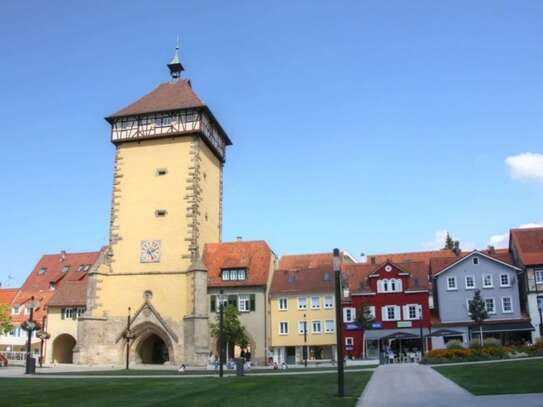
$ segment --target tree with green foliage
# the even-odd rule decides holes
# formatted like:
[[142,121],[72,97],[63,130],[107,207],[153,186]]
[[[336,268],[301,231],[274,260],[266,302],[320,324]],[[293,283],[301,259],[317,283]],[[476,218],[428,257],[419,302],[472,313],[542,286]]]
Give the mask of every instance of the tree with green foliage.
[[[243,327],[239,319],[239,312],[236,306],[232,304],[228,304],[224,310],[224,325],[223,323],[224,341],[225,344],[231,344],[240,346],[242,349],[247,347],[249,342],[245,327]],[[220,314],[217,312],[216,319],[216,323],[211,323],[211,334],[217,341],[219,344],[220,336]]]
[[6,334],[12,330],[13,328],[13,324],[12,324],[9,316],[10,308],[8,304],[1,304],[0,307],[0,335]]
[[[363,337],[365,331],[371,328],[375,318],[373,315],[369,305],[366,303],[362,303],[362,305],[357,313],[355,321]],[[363,351],[364,353],[364,348]]]
[[460,243],[458,240],[454,240],[448,232],[447,233],[444,244],[442,250],[460,251]]
[[480,290],[476,290],[473,298],[469,303],[469,311],[470,317],[475,323],[479,325],[480,335],[480,343],[482,347],[484,343],[483,336],[482,324],[485,320],[489,318],[489,316],[485,306],[485,303],[480,294]]

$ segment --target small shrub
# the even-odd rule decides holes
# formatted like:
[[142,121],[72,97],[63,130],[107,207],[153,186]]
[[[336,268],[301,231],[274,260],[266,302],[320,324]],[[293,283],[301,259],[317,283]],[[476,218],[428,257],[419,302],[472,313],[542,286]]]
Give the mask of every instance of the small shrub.
[[481,347],[481,343],[479,339],[474,338],[469,341],[469,348],[479,348]]
[[447,349],[464,349],[464,347],[461,341],[459,340],[452,340],[448,342],[447,343],[446,345]]
[[502,346],[502,344],[500,340],[495,338],[489,338],[484,340],[484,347],[498,347]]

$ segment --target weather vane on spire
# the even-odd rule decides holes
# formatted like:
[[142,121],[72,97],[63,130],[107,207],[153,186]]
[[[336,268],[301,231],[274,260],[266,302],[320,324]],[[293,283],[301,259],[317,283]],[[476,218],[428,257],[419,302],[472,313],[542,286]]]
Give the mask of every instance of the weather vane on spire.
[[170,71],[170,74],[173,81],[175,81],[179,79],[181,75],[181,73],[184,69],[180,61],[179,54],[179,36],[178,34],[177,39],[176,48],[174,56],[168,65],[167,65]]

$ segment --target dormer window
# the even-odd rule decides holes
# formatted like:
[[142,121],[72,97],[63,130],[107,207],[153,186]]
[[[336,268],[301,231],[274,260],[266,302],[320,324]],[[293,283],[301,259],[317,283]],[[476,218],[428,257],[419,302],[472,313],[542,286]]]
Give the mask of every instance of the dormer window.
[[377,290],[379,293],[396,292],[401,292],[402,290],[402,283],[401,279],[382,279],[377,281]]
[[70,267],[69,265],[65,265],[62,270],[63,273],[65,273],[69,271]]
[[54,282],[50,282],[49,287],[52,291],[53,290],[56,288],[56,283]]
[[47,268],[43,267],[39,269],[38,274],[39,275],[43,275],[47,270]]
[[226,269],[222,270],[221,275],[221,279],[224,281],[241,281],[246,280],[246,269],[242,268],[238,269]]
[[331,273],[329,271],[325,271],[327,272],[324,272],[323,276],[323,280],[326,281],[330,281],[331,277]]

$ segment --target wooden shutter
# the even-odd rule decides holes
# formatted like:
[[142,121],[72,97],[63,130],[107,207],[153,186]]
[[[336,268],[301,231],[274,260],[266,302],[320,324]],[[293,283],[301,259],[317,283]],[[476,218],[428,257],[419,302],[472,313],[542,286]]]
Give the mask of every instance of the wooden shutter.
[[255,311],[256,309],[256,298],[255,294],[250,294],[250,311]]
[[211,312],[216,312],[216,295],[211,295],[210,298],[210,308]]
[[230,305],[234,305],[237,309],[237,296],[235,295],[228,295],[228,304]]
[[382,306],[381,309],[382,320],[384,321],[388,321],[388,317],[387,308],[386,306]]

